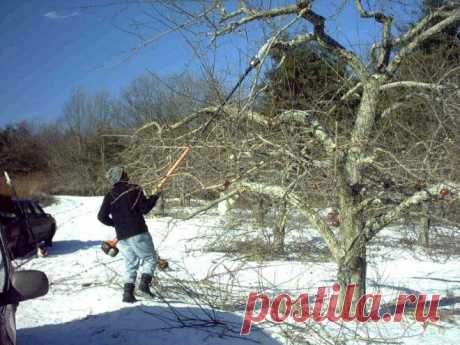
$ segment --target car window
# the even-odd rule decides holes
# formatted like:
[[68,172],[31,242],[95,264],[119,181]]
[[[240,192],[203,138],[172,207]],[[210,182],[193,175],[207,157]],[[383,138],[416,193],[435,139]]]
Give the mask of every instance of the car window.
[[14,211],[17,216],[21,217],[23,214],[22,207],[19,203],[15,203],[14,206]]
[[16,217],[16,214],[13,212],[4,211],[0,210],[0,218],[7,219],[12,219]]
[[15,218],[17,215],[17,211],[15,207],[15,205],[9,197],[0,196],[0,217],[4,219],[9,218]]
[[38,203],[32,203],[32,205],[34,209],[35,213],[39,215],[44,214],[44,212],[42,208],[40,207]]
[[21,205],[23,209],[26,214],[35,214],[35,212],[33,208],[31,203],[29,202],[22,202]]

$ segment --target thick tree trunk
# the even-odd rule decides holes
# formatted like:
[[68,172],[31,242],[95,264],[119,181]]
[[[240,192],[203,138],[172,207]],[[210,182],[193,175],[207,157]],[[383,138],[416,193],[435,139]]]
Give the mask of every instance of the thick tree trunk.
[[364,162],[368,156],[368,144],[375,122],[380,83],[378,79],[369,77],[363,85],[363,92],[354,128],[352,133],[351,144],[345,163],[339,175],[340,187],[340,214],[341,220],[340,231],[342,254],[337,258],[338,268],[338,281],[341,285],[340,299],[342,302],[347,285],[354,284],[353,307],[359,298],[366,293],[366,240],[363,236],[364,218],[360,205],[362,201],[363,181],[362,173]]
[[354,284],[355,286],[352,305],[354,306],[359,298],[366,293],[366,270],[367,266],[366,257],[366,247],[365,243],[360,243],[349,251],[348,255],[341,260],[338,264],[338,281],[341,287],[340,301],[343,301],[346,288],[349,284]]
[[347,286],[351,284],[355,284],[355,292],[353,298],[353,306],[361,295],[365,294],[366,288],[366,239],[362,236],[364,224],[362,212],[357,210],[361,197],[359,191],[350,186],[344,174],[340,180],[340,195],[339,199],[340,205],[340,241],[342,252],[336,259],[338,266],[338,281],[341,286],[340,302],[343,301],[344,294]]

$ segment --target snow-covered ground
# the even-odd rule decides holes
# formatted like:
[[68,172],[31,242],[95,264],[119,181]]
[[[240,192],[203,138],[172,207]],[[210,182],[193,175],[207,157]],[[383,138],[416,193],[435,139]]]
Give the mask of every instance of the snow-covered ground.
[[[131,305],[122,303],[120,274],[123,267],[120,255],[114,258],[105,255],[100,249],[101,240],[114,238],[114,230],[97,222],[96,215],[102,199],[98,197],[58,197],[58,203],[46,208],[57,219],[58,229],[49,256],[22,262],[21,268],[43,270],[50,280],[50,291],[46,296],[19,304],[17,315],[18,345],[92,344],[103,345],[131,344],[136,345],[160,344],[215,345],[260,343],[270,345],[287,344],[280,327],[264,322],[248,336],[243,337],[239,335],[243,314],[241,308],[249,291],[262,289],[270,291],[287,291],[294,295],[302,291],[313,295],[318,286],[331,286],[335,280],[336,266],[333,262],[317,262],[286,260],[256,262],[205,250],[210,240],[226,242],[233,236],[240,236],[239,230],[230,228],[225,219],[214,212],[184,222],[167,217],[148,219],[149,228],[160,256],[168,259],[172,270],[157,275],[165,298],[141,302]],[[460,296],[460,256],[453,256],[445,260],[434,261],[417,247],[412,251],[399,247],[375,246],[370,247],[368,273],[370,293],[380,291],[389,302],[398,293],[410,292]],[[393,344],[458,344],[460,338],[459,315],[452,315],[448,320],[429,325],[414,322],[369,324],[360,332],[380,338],[389,337]],[[213,311],[206,307],[205,298],[194,299],[192,294],[180,294],[187,289],[176,289],[180,282],[194,282],[196,286],[216,286],[216,292],[207,299],[226,301],[240,307],[230,311]],[[312,230],[290,233],[290,241],[313,241],[318,235]],[[380,236],[398,239],[400,229],[396,227],[385,230]],[[328,336],[334,338],[334,332],[344,333],[344,329],[332,324],[326,324]],[[318,337],[310,338],[311,343],[320,344],[325,332],[318,328]]]

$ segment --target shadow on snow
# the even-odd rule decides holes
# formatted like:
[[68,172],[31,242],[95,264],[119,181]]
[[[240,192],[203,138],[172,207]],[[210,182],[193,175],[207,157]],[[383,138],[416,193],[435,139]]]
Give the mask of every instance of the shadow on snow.
[[249,344],[282,345],[278,341],[272,338],[269,334],[254,326],[248,336],[240,336],[239,333],[243,318],[234,314],[222,312],[214,312],[194,307],[169,308],[161,306],[135,306],[101,314],[90,315],[81,320],[76,320],[60,324],[48,325],[24,329],[18,329],[17,334],[18,344],[25,345],[123,345],[238,345]]
[[50,256],[58,255],[67,254],[73,253],[79,250],[82,250],[90,248],[94,246],[100,246],[101,241],[90,241],[68,240],[61,241],[53,241],[53,246],[48,249]]

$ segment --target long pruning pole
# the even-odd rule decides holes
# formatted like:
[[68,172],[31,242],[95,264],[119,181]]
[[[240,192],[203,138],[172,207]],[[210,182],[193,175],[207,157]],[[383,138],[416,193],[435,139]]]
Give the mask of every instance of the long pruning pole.
[[[257,56],[250,61],[249,65],[241,76],[238,81],[229,93],[224,100],[214,112],[210,119],[208,120],[200,131],[198,136],[194,138],[197,140],[197,137],[204,135],[207,129],[214,120],[216,119],[220,112],[228,102],[236,91],[241,85],[245,79],[253,69],[259,65],[261,61]],[[187,146],[182,153],[169,169],[165,175],[157,186],[157,190],[161,190],[166,183],[174,173],[187,156],[191,150],[191,146]],[[116,247],[118,240],[115,239],[113,240],[104,241],[112,247]]]
[[[210,119],[208,120],[200,131],[198,136],[194,139],[197,140],[197,137],[204,135],[205,131],[209,126],[216,118],[224,107],[228,102],[236,91],[241,85],[244,80],[249,74],[252,70],[260,64],[260,59],[256,57],[250,60],[249,65],[241,76],[238,81],[229,93],[224,100],[214,112]],[[187,146],[184,150],[174,164],[173,164],[157,186],[157,190],[160,190],[167,181],[186,157],[191,150],[191,146]]]
[[260,59],[256,57],[252,59],[251,60],[249,64],[249,65],[241,76],[238,81],[223,101],[216,110],[213,115],[206,123],[200,132],[200,135],[203,135],[206,130],[209,126],[216,118],[225,105],[226,105],[236,91],[241,85],[244,80],[249,74],[252,70],[260,64]]

